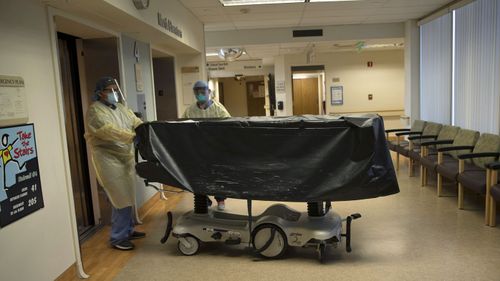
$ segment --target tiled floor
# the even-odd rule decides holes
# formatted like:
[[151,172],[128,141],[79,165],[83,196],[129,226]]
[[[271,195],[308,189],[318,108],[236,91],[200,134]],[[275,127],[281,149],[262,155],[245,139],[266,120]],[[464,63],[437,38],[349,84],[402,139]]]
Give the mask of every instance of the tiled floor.
[[[175,239],[171,238],[165,246],[158,243],[164,231],[165,220],[160,208],[154,209],[161,212],[152,214],[148,238],[144,240],[133,256],[117,276],[116,280],[340,280],[500,280],[500,227],[493,228],[485,226],[483,216],[484,205],[481,197],[467,193],[465,210],[457,210],[455,187],[448,185],[444,190],[445,196],[438,198],[436,194],[435,182],[429,182],[433,186],[421,187],[419,177],[409,178],[404,163],[398,175],[401,192],[396,195],[375,199],[334,203],[334,210],[343,216],[356,212],[362,213],[363,217],[353,223],[352,253],[346,253],[344,245],[336,249],[330,249],[326,265],[318,263],[315,250],[308,248],[291,248],[284,259],[267,261],[260,260],[248,249],[243,246],[228,246],[221,244],[209,244],[204,246],[196,256],[186,257],[178,253]],[[240,200],[227,200],[227,212],[246,213],[246,202]],[[192,207],[191,195],[187,193],[178,204],[174,216],[178,216]],[[269,206],[270,202],[254,202],[255,215]],[[292,202],[291,207],[305,211],[306,204]]]

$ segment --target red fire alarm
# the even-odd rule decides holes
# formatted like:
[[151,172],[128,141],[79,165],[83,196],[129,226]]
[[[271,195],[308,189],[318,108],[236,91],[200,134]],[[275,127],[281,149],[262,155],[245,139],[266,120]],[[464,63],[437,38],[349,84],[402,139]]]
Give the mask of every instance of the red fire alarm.
[[372,61],[368,61],[367,64],[368,67],[373,67],[373,62]]

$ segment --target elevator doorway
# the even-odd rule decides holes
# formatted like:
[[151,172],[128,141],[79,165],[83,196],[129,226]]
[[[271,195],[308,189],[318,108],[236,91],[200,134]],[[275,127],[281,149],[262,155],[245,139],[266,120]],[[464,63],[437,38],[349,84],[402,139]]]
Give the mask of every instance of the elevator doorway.
[[81,97],[79,75],[76,47],[76,40],[79,38],[63,33],[58,33],[58,45],[62,84],[62,92],[63,96],[67,145],[74,200],[78,231],[79,237],[84,236],[95,224],[93,208],[86,146],[84,136],[84,115],[81,103]]
[[73,192],[79,240],[83,241],[90,237],[101,226],[110,222],[111,212],[111,205],[104,192],[98,185],[90,154],[90,150],[84,138],[86,123],[85,115],[89,107],[94,101],[94,90],[96,81],[102,76],[110,76],[120,80],[118,54],[118,39],[109,34],[59,16],[54,16],[57,30],[59,59],[64,112],[70,175]]

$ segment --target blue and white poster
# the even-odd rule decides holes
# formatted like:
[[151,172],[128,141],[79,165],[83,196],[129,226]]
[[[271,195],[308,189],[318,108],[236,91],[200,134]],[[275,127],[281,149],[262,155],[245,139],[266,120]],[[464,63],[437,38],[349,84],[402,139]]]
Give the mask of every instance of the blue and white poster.
[[43,201],[37,154],[34,128],[33,124],[28,124],[16,126],[0,128],[0,154],[1,158],[0,163],[0,227],[3,227],[43,207]]

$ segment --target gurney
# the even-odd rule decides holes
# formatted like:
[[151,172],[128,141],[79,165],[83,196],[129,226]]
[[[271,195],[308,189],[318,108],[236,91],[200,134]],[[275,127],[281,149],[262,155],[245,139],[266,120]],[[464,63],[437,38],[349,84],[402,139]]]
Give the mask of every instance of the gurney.
[[[350,229],[352,220],[359,218],[360,214],[353,214],[343,219],[331,209],[331,202],[375,198],[400,192],[385,138],[383,120],[379,115],[341,116],[325,116],[259,117],[170,121],[145,123],[137,128],[137,150],[143,160],[137,163],[136,168],[138,175],[145,179],[146,186],[153,182],[177,187],[195,194],[195,202],[193,210],[181,216],[173,228],[171,212],[167,214],[167,227],[163,243],[172,231],[173,236],[179,239],[178,248],[184,255],[194,255],[198,250],[201,242],[224,242],[228,244],[249,243],[260,256],[271,258],[281,257],[288,246],[312,246],[317,249],[320,260],[324,260],[326,246],[337,246],[346,236],[346,250],[350,252]],[[206,195],[214,195],[247,200],[248,216],[225,213],[208,209]],[[308,212],[298,212],[282,204],[272,205],[259,216],[252,216],[252,200],[304,202],[308,205]],[[342,222],[346,223],[346,233],[342,233]]]

